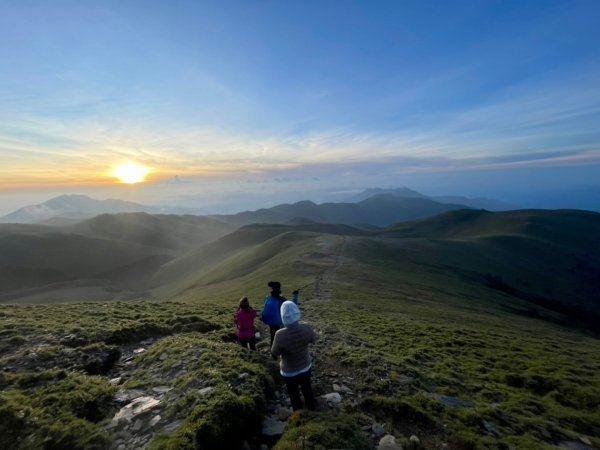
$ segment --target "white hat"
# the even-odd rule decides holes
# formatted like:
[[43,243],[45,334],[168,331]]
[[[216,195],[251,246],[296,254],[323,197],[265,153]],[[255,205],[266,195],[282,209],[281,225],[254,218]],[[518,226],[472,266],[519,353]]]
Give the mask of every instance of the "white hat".
[[301,313],[298,307],[294,302],[290,301],[285,301],[282,305],[280,310],[282,321],[284,325],[289,325],[300,320],[301,316]]

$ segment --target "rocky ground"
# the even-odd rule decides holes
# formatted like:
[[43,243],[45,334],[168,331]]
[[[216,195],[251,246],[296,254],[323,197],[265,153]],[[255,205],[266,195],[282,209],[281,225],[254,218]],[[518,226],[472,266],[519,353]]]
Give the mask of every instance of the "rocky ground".
[[[138,389],[120,388],[113,398],[114,405],[118,410],[106,428],[115,438],[110,446],[111,450],[147,449],[156,433],[169,433],[177,430],[183,424],[183,419],[169,420],[165,418],[164,409],[184,393],[176,386],[158,385],[150,388]],[[318,399],[318,411],[327,411],[333,414],[342,410],[345,405],[355,405],[362,394],[358,393],[355,379],[341,370],[336,373],[330,363],[325,367],[316,366],[312,384]],[[284,385],[279,385],[274,396],[267,401],[262,422],[262,434],[251,444],[245,441],[244,448],[270,449],[276,445],[278,438],[284,433],[289,418],[293,412]],[[121,347],[122,355],[120,359],[106,376],[110,378],[110,383],[118,387],[125,383],[136,367],[136,358],[149,350],[157,341],[153,339],[148,339],[133,345]],[[402,448],[395,443],[395,438],[386,431],[387,425],[365,415],[357,426],[365,435],[369,436],[378,449],[397,449]],[[183,375],[187,366],[196,355],[191,355],[187,359],[174,364],[171,369],[176,370],[175,377]],[[208,386],[198,389],[200,395],[210,395],[213,387]],[[168,353],[160,353],[157,363],[169,359]],[[240,373],[237,377],[241,384],[248,377],[248,373]],[[260,351],[266,361],[270,358],[264,345]],[[315,350],[327,344],[326,340],[318,344]],[[420,439],[416,436],[411,436],[411,441],[417,443]]]

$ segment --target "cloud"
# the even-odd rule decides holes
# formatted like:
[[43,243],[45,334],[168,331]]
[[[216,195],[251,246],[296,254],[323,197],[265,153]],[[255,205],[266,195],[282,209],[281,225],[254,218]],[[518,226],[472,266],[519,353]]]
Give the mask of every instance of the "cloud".
[[[153,179],[236,176],[242,173],[292,173],[319,169],[319,176],[326,178],[325,168],[340,176],[361,172],[361,167],[377,166],[392,174],[450,171],[553,165],[572,165],[598,161],[600,109],[600,69],[591,66],[583,75],[557,74],[532,87],[530,82],[512,86],[485,103],[422,115],[396,127],[367,127],[355,124],[321,127],[314,120],[299,129],[294,123],[288,127],[258,127],[254,130],[179,120],[178,105],[145,89],[123,100],[77,91],[66,97],[29,98],[20,106],[18,97],[4,96],[9,101],[0,108],[0,160],[0,188],[33,185],[54,185],[110,183],[110,168],[125,160],[133,160],[154,168]],[[225,101],[236,104],[235,93],[223,86]],[[57,110],[79,111],[72,115],[56,114]],[[252,105],[242,102],[237,105],[250,110]]]

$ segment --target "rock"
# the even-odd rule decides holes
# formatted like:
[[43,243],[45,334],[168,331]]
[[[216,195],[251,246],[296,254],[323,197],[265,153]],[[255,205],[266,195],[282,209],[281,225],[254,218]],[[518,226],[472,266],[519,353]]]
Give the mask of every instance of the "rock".
[[132,431],[137,433],[138,432],[143,428],[144,424],[143,420],[137,419],[134,424],[132,428]]
[[592,443],[589,438],[582,436],[578,438],[580,439],[579,440],[586,445],[591,446],[592,446]]
[[144,396],[145,393],[143,391],[136,389],[121,389],[116,393],[114,397],[114,401],[120,403],[127,403],[137,398]]
[[118,427],[118,422],[115,422],[111,421],[110,423],[104,426],[104,429],[107,430],[112,430]]
[[451,406],[462,408],[471,408],[475,406],[472,402],[466,401],[455,397],[444,395],[435,395],[436,398],[446,405]]
[[70,347],[66,347],[61,350],[61,354],[68,355],[70,355],[77,351],[75,349]]
[[117,448],[117,450],[126,450],[126,445],[124,444],[119,444]]
[[168,358],[168,354],[163,352],[159,357],[159,360],[162,361],[166,360]]
[[375,436],[375,437],[379,439],[380,438],[386,434],[386,432],[384,428],[381,424],[375,423],[371,426],[371,430]]
[[158,387],[153,387],[152,390],[153,391],[159,394],[164,394],[172,390],[174,388],[167,386],[156,386]]
[[405,375],[398,375],[397,379],[395,381],[399,384],[404,385],[411,384],[414,380],[414,379]]
[[154,339],[153,338],[149,338],[140,342],[141,345],[150,345],[154,343]]
[[81,337],[76,334],[69,334],[60,339],[60,344],[72,347],[75,347],[82,346],[88,343],[87,339]]
[[183,422],[183,420],[179,419],[170,423],[163,428],[163,432],[164,431],[169,433],[174,431],[178,428],[180,427],[180,426]]
[[156,426],[160,421],[162,419],[160,415],[155,415],[151,420],[149,423],[149,426],[152,428],[156,427]]
[[266,406],[267,411],[270,413],[274,413],[278,410],[280,406],[276,403],[274,402],[268,402]]
[[483,420],[482,423],[484,428],[490,433],[494,434],[495,436],[499,436],[500,434],[494,423],[489,421]]
[[121,440],[126,442],[132,439],[132,436],[130,432],[126,429],[122,429],[118,431],[117,435]]
[[335,392],[339,392],[337,393],[341,392],[341,386],[338,384],[334,383],[333,386],[333,391]]
[[118,423],[122,421],[131,422],[135,418],[151,410],[161,403],[161,401],[152,397],[146,396],[137,398],[127,405],[119,410],[112,419],[112,422]]
[[144,348],[140,348],[133,350],[133,353],[136,354],[140,354],[146,351],[146,349]]
[[338,405],[342,402],[342,398],[340,394],[336,392],[332,393],[331,393],[320,396],[325,399],[325,400],[330,406],[334,406]]
[[420,439],[415,435],[411,435],[409,439],[409,442],[413,443],[417,445],[420,445]]
[[214,388],[215,387],[204,387],[206,388],[199,389],[199,394],[203,396],[206,395],[211,392]]
[[106,374],[115,364],[119,360],[121,353],[116,347],[103,350],[93,350],[86,353],[86,357],[83,368],[87,373],[91,375]]
[[237,377],[237,379],[241,381],[242,380],[244,380],[249,377],[249,373],[244,372],[244,373],[239,374]]
[[398,444],[396,443],[395,438],[393,435],[387,434],[381,438],[377,447],[377,450],[402,450],[402,447]]
[[278,409],[277,415],[280,420],[286,420],[290,417],[293,412],[294,411],[290,408],[288,408],[283,406]]
[[348,387],[344,385],[342,385],[340,386],[341,392],[351,395],[353,395],[353,390]]
[[278,436],[282,434],[286,426],[286,422],[278,420],[277,416],[265,416],[262,421],[262,434],[266,436]]
[[109,384],[114,385],[118,385],[121,381],[122,377],[117,377],[109,380]]
[[568,450],[594,450],[595,448],[594,446],[590,445],[588,445],[579,441],[563,441],[558,444],[558,448]]

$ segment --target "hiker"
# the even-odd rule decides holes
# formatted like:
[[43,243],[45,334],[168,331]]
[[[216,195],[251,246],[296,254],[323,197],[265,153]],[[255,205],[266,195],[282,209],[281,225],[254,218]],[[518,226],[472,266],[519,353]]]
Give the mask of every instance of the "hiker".
[[239,302],[239,307],[233,317],[237,327],[236,334],[238,338],[240,345],[245,348],[249,348],[252,350],[256,350],[255,344],[256,344],[254,321],[257,315],[257,313],[250,305],[248,297],[243,296]]
[[311,375],[312,363],[308,347],[309,343],[315,343],[316,334],[309,325],[299,322],[301,314],[297,305],[291,301],[285,301],[281,308],[281,316],[284,327],[276,332],[271,352],[274,357],[280,357],[280,372],[283,377],[294,411],[302,408],[302,402],[300,396],[301,389],[307,409],[314,410],[316,406],[311,384]]
[[[287,299],[281,296],[281,283],[277,281],[271,281],[267,284],[271,291],[271,293],[265,299],[261,315],[261,319],[270,329],[270,343],[273,344],[274,335],[282,326],[280,311],[281,306]],[[295,290],[293,293],[293,301],[297,306],[298,302],[298,295],[299,291]]]

